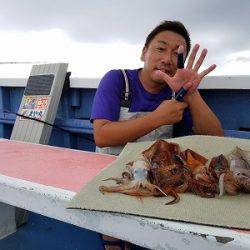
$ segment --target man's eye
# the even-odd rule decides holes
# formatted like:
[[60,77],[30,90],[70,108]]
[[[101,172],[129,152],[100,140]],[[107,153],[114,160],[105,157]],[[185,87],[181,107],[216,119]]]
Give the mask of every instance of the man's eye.
[[158,47],[157,50],[161,52],[165,50],[164,48],[160,47]]
[[178,52],[175,52],[173,53],[174,57],[178,57]]

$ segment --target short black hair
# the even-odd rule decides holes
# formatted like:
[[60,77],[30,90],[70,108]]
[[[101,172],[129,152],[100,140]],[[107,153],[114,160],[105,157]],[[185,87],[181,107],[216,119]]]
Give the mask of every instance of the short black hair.
[[148,47],[150,43],[154,38],[157,34],[163,31],[171,31],[176,33],[180,35],[185,39],[187,46],[187,54],[189,53],[191,46],[191,42],[189,33],[185,27],[182,23],[178,21],[174,21],[164,20],[150,32],[146,39],[144,47]]

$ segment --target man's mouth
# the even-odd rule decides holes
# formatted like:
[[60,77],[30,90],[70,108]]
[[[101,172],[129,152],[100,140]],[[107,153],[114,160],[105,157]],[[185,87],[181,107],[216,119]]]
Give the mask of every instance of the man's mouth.
[[162,72],[167,74],[167,75],[171,76],[171,71],[167,69],[163,68],[156,68],[156,70],[158,70],[162,71]]

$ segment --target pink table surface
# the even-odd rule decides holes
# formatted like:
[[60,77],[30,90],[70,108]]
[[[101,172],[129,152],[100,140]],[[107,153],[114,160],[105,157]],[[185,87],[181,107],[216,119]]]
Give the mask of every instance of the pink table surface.
[[64,189],[76,192],[78,191],[99,172],[115,160],[115,156],[100,154],[91,152],[81,151],[57,147],[48,146],[8,140],[0,140],[0,174],[45,185]]

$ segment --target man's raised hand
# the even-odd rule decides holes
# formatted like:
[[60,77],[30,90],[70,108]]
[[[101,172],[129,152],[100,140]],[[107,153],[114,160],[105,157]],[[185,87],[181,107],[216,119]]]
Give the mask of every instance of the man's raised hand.
[[[179,68],[177,70],[174,76],[172,77],[163,72],[159,70],[157,72],[158,76],[164,80],[174,92],[178,92],[180,88],[184,86],[188,86],[188,93],[186,94],[192,93],[197,89],[202,79],[208,74],[216,68],[216,65],[214,64],[209,67],[200,73],[198,73],[198,71],[203,63],[207,53],[207,49],[203,49],[201,54],[195,64],[194,64],[197,53],[199,49],[199,44],[196,44],[193,48],[191,53],[188,59],[186,68],[181,68],[183,64],[180,62],[177,64]],[[183,53],[183,46],[179,46],[178,53]],[[182,58],[180,57],[178,56],[178,58]]]

